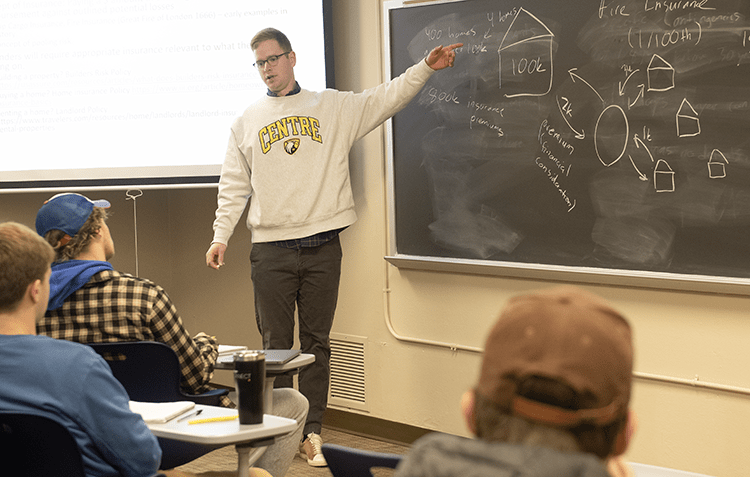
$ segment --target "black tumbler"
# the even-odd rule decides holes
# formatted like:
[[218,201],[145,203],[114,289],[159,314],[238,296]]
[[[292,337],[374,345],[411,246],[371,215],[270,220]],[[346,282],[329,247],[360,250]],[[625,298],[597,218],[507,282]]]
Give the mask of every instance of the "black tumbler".
[[264,408],[265,368],[265,353],[261,351],[247,351],[234,354],[234,361],[235,369],[234,374],[237,397],[239,405],[239,420],[241,424],[259,424],[263,422]]

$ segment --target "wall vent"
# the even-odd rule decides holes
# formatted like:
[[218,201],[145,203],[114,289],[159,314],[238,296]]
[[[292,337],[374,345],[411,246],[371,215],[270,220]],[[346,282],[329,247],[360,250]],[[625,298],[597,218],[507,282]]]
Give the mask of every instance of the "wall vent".
[[330,337],[331,343],[331,381],[329,393],[329,404],[342,407],[363,410],[367,410],[365,379],[366,375],[365,368],[366,338],[338,333],[331,333]]

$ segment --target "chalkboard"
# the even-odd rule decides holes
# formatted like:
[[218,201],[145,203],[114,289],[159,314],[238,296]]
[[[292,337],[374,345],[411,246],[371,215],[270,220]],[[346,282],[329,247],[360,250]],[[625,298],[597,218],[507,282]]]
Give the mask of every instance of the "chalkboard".
[[460,42],[454,68],[435,73],[414,101],[392,119],[388,129],[394,256],[446,263],[453,261],[501,266],[664,278],[673,276],[710,283],[719,280],[750,285],[750,209],[750,2],[737,0],[517,0],[470,0],[434,3],[385,2],[386,52],[390,78],[397,76],[436,46]]

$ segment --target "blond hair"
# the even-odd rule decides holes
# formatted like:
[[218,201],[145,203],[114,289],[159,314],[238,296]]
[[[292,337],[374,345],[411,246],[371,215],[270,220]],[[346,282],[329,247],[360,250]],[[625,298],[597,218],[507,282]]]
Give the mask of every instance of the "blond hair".
[[273,28],[267,28],[258,32],[251,40],[251,48],[254,52],[262,42],[269,40],[275,40],[284,51],[292,51],[291,43],[285,34],[278,30]]

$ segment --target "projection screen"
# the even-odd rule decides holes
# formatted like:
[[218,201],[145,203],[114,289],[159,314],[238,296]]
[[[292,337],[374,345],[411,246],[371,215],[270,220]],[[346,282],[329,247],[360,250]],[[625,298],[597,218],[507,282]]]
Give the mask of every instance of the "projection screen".
[[0,2],[0,192],[77,187],[95,188],[201,186],[216,185],[232,121],[266,89],[255,67],[249,40],[260,28],[275,27],[287,34],[297,55],[296,77],[303,89],[318,90],[333,86],[331,0],[9,0]]

